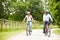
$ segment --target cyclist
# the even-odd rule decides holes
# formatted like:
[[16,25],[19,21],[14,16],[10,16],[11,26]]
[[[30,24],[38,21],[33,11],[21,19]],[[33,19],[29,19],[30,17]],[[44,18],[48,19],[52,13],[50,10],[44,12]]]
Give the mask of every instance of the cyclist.
[[[26,25],[27,25],[26,29],[28,29],[28,26],[31,33],[32,31],[32,27],[31,29],[32,24],[31,26],[33,18],[31,14],[30,16],[30,11],[26,11],[28,12],[25,14],[27,14],[24,19],[25,20],[26,18]],[[28,34],[27,33],[27,35],[28,35]]]
[[52,22],[53,21],[51,15],[50,15],[48,10],[45,10],[45,13],[43,15],[43,20],[44,24],[43,22],[44,26],[43,29],[43,33],[45,33],[46,24],[48,21],[48,28],[49,26],[49,18]]

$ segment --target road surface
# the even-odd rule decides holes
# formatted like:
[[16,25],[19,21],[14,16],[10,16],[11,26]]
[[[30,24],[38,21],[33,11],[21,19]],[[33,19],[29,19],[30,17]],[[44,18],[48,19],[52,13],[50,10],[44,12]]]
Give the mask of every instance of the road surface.
[[[7,38],[6,40],[60,40],[60,35],[58,35],[51,33],[51,37],[48,37],[44,35],[42,30],[33,30],[32,34],[28,36],[27,37],[25,32],[19,33],[13,36]],[[53,31],[53,30],[52,29],[52,31]]]

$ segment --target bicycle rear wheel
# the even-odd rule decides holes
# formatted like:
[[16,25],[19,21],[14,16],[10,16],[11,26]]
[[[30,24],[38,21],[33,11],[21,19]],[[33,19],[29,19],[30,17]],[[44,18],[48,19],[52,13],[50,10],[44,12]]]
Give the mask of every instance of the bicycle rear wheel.
[[47,36],[48,32],[47,28],[46,30],[45,28],[45,36]]
[[51,29],[48,29],[48,37],[52,36],[51,35]]

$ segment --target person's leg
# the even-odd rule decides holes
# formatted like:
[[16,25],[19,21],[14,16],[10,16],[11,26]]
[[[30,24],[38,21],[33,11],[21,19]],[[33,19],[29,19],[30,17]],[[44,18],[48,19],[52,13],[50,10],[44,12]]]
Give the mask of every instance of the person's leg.
[[44,25],[43,29],[43,33],[45,33],[46,22],[44,22],[43,25]]
[[28,26],[29,26],[27,21],[26,24],[26,33],[28,37]]
[[28,28],[28,22],[26,22],[26,31]]
[[32,22],[30,22],[30,30],[32,33]]
[[31,29],[30,25],[30,21],[28,21],[27,24],[27,29],[30,30]]
[[31,22],[29,20],[29,29],[31,32]]
[[50,32],[50,22],[48,22],[48,27]]

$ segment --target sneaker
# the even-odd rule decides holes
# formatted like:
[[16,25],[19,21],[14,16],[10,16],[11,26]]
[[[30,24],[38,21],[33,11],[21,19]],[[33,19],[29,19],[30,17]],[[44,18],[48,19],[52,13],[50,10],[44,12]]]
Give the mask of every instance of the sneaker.
[[43,33],[45,33],[44,31]]

